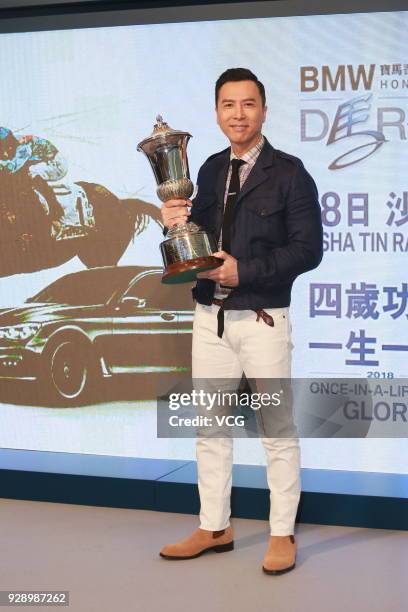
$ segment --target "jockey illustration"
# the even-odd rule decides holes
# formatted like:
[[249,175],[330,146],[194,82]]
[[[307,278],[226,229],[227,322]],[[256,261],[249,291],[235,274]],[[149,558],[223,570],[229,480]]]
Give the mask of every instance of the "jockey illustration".
[[64,208],[58,201],[54,192],[48,182],[61,180],[67,173],[66,163],[55,146],[48,140],[34,136],[24,136],[18,139],[9,128],[0,127],[0,177],[2,172],[13,174],[26,172],[32,180],[33,187],[39,191],[46,199],[51,221],[58,227],[64,215]]
[[120,198],[102,184],[84,180],[68,181],[67,165],[54,144],[46,139],[33,136],[22,136],[6,127],[0,127],[0,278],[10,275],[37,271],[60,265],[76,257],[86,268],[116,266],[133,240],[146,229],[149,221],[154,221],[162,229],[160,209],[154,204],[132,197]]

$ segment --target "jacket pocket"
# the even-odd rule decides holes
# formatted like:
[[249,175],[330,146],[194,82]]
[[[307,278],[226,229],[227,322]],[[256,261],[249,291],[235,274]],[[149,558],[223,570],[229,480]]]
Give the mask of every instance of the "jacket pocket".
[[260,218],[268,218],[278,213],[281,213],[285,207],[285,202],[282,200],[276,200],[269,198],[263,197],[265,198],[256,198],[249,200],[244,204],[246,209]]

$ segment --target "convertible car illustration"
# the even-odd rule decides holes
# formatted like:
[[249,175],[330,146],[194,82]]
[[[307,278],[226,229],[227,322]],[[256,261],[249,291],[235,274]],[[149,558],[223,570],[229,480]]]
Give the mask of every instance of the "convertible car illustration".
[[36,380],[45,396],[62,405],[73,405],[87,401],[100,387],[101,379],[132,373],[139,375],[139,384],[143,384],[143,375],[186,371],[190,369],[193,304],[189,287],[185,285],[175,288],[161,284],[162,270],[154,267],[112,266],[85,270],[62,277],[25,302],[23,306],[0,310],[0,378]]

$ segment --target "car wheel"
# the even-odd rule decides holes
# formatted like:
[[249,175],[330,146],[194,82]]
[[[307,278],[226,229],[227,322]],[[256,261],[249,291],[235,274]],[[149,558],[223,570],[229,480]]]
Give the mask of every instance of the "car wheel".
[[95,366],[90,349],[82,342],[78,343],[70,339],[66,339],[54,345],[48,353],[47,364],[43,379],[44,390],[48,399],[67,406],[84,403],[85,400],[90,399],[91,393],[91,388],[94,384],[96,380],[97,369]]

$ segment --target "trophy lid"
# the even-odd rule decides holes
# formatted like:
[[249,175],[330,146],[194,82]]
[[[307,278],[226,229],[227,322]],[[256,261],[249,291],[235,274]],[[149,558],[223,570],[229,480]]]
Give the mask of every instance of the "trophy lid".
[[137,150],[143,152],[148,155],[154,153],[157,147],[161,146],[164,144],[178,144],[185,139],[186,143],[191,137],[190,133],[178,130],[174,130],[164,121],[162,116],[160,114],[156,116],[156,123],[154,124],[154,128],[151,135],[140,142],[137,146]]

